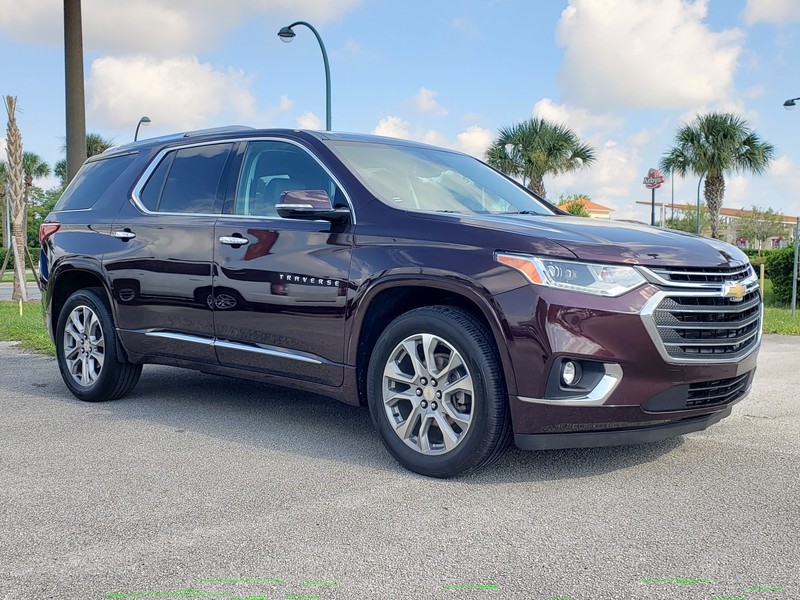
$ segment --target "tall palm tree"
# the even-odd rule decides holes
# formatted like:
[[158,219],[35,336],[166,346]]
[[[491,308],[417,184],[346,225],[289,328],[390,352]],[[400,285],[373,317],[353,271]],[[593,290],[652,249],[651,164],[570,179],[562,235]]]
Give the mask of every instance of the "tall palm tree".
[[587,167],[595,161],[595,152],[593,148],[580,140],[576,134],[567,126],[549,121],[543,118],[533,118],[499,130],[498,136],[487,151],[487,163],[510,176],[521,178],[524,186],[545,199],[546,191],[543,179],[545,175],[566,173]]
[[6,239],[5,215],[6,207],[6,187],[8,179],[8,167],[4,161],[0,161],[0,230],[3,230],[0,234],[0,244],[3,247],[8,247],[10,241]]
[[[6,133],[8,166],[8,181],[7,185],[10,191],[10,197],[12,228],[12,234],[16,241],[18,251],[23,252],[26,240],[26,229],[24,205],[24,188],[22,164],[23,156],[21,135],[16,122],[16,114],[17,98],[12,96],[5,96],[4,103],[8,117]],[[22,297],[22,287],[24,283],[15,274],[12,300],[17,301]]]
[[675,145],[666,152],[660,162],[660,170],[685,176],[688,172],[698,176],[705,176],[704,195],[710,218],[712,238],[718,236],[719,213],[722,206],[725,188],[725,174],[736,172],[747,172],[759,175],[765,172],[774,157],[775,149],[773,145],[762,140],[749,126],[746,120],[736,114],[715,112],[697,116],[692,123],[682,125],[676,133]]

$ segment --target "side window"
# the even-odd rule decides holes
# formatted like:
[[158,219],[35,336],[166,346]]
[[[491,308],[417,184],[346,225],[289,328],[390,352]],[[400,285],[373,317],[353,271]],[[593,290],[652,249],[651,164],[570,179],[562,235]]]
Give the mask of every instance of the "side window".
[[281,197],[284,192],[295,190],[323,190],[329,195],[335,207],[337,203],[345,204],[344,195],[324,168],[305,150],[293,144],[275,141],[260,141],[248,143],[237,187],[234,214],[243,215],[278,217],[276,207],[281,201]]
[[86,162],[81,168],[62,195],[53,210],[78,210],[91,208],[108,188],[113,184],[137,156],[133,154]]
[[140,195],[141,202],[149,211],[158,212],[207,214],[216,212],[215,205],[220,196],[223,174],[233,144],[225,143],[185,148],[170,152],[165,156],[149,178]]

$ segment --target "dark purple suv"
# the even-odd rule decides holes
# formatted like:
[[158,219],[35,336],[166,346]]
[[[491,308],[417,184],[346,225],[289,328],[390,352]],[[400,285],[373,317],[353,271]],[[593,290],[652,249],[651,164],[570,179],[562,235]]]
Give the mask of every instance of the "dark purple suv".
[[512,440],[523,449],[583,447],[648,442],[703,429],[725,417],[750,388],[760,340],[761,299],[755,274],[746,257],[732,245],[675,231],[568,216],[477,159],[449,150],[382,137],[301,131],[225,128],[152,139],[115,148],[87,161],[42,226],[40,277],[47,324],[57,348],[59,366],[68,389],[81,400],[100,401],[122,397],[136,385],[143,363],[159,363],[292,386],[368,407],[385,448],[403,465],[426,476],[445,477],[476,469],[499,457]]

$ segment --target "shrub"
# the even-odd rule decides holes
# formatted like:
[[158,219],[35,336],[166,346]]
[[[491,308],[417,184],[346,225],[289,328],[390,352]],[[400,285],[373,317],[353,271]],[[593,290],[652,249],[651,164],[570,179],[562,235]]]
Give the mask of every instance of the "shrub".
[[792,270],[794,258],[794,246],[789,247],[773,251],[766,257],[766,267],[773,284],[773,294],[776,301],[782,304],[787,304],[791,301],[792,278]]

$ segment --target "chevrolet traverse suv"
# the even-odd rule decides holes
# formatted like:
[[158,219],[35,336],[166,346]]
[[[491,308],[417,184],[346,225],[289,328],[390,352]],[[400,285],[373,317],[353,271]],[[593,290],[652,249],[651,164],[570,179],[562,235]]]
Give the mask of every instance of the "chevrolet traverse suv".
[[256,130],[239,127],[186,133],[127,144],[88,159],[41,227],[42,252],[39,277],[47,323],[65,385],[82,401],[118,399],[133,389],[145,363],[158,363],[291,386],[367,407],[384,446],[403,466],[427,476],[446,477],[476,469],[498,458],[511,442],[524,449],[584,447],[647,442],[701,430],[727,416],[751,386],[761,334],[761,298],[754,270],[740,250],[716,240],[650,227],[569,216],[475,158],[454,151],[383,137],[293,130]]

